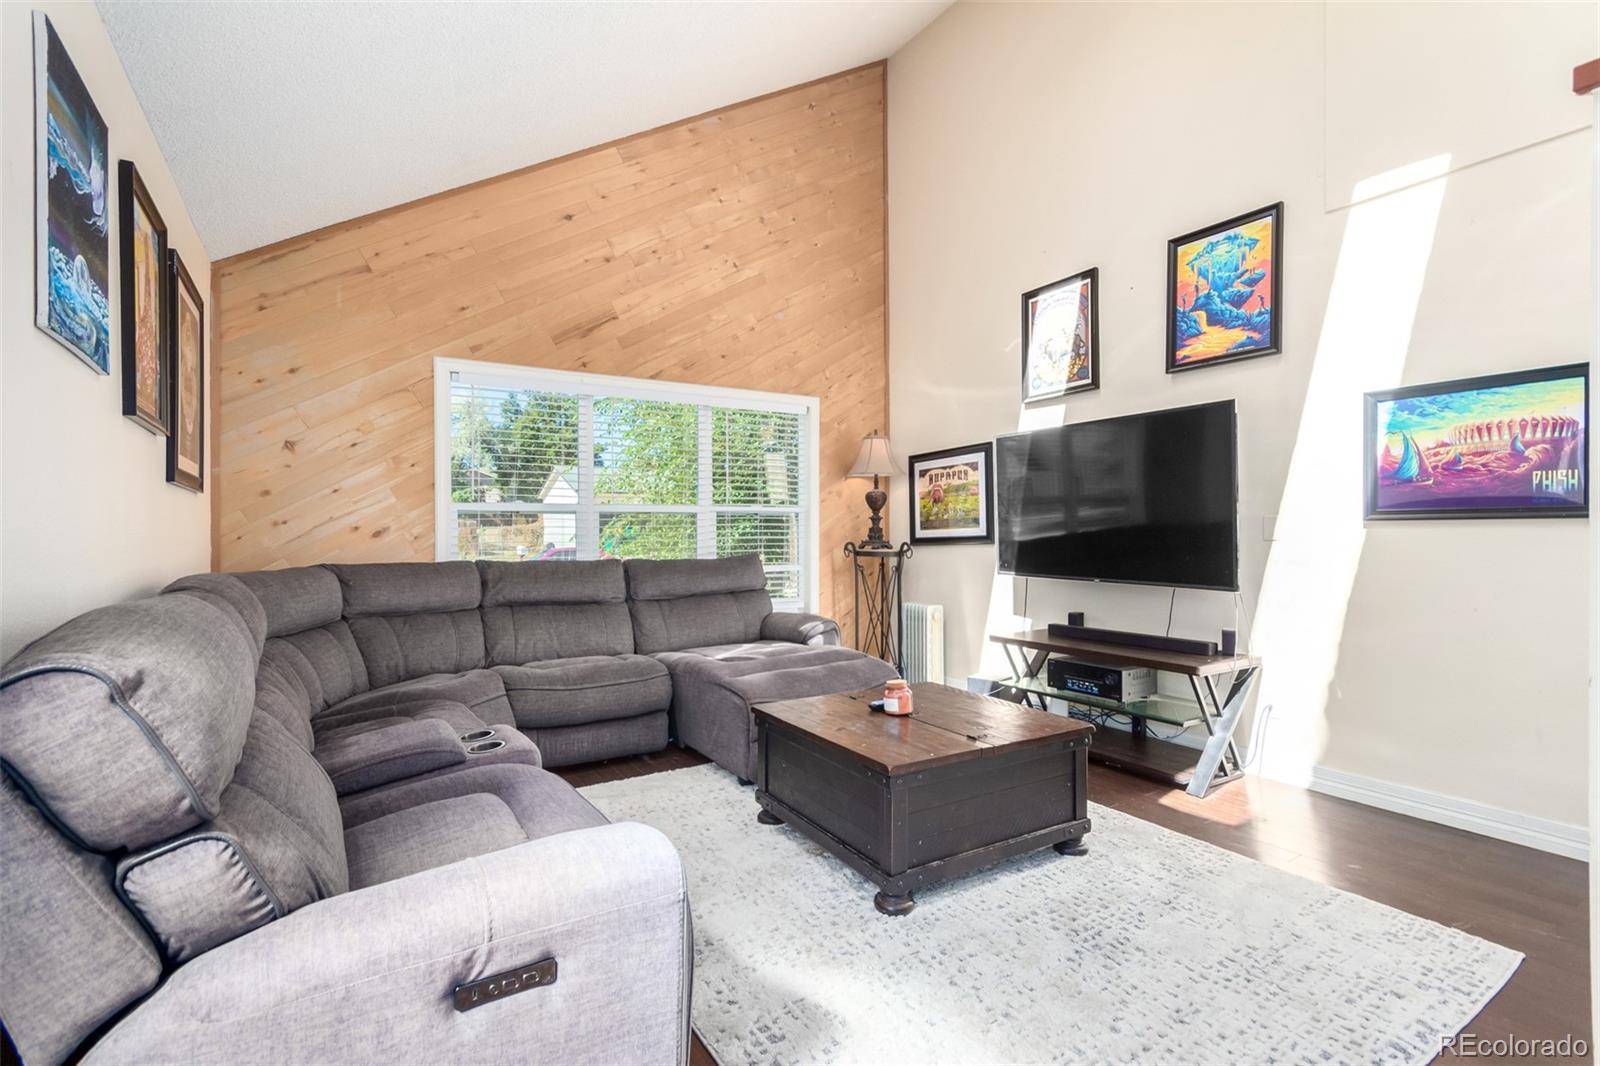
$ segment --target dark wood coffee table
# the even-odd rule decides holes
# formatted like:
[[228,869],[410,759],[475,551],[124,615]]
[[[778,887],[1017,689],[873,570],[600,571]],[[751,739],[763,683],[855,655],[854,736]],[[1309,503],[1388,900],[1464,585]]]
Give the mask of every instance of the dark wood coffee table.
[[1087,723],[937,684],[912,685],[915,715],[895,718],[869,709],[868,702],[882,694],[877,689],[754,705],[758,736],[757,799],[763,824],[789,823],[877,885],[876,907],[886,915],[906,914],[914,907],[913,891],[1052,844],[1061,854],[1082,854],[1088,821],[1086,756],[1094,729]]

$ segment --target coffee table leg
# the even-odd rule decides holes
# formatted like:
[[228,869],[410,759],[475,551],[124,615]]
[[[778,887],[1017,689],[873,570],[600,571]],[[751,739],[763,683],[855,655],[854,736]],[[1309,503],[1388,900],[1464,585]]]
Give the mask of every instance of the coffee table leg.
[[766,809],[763,808],[759,810],[757,817],[758,822],[765,825],[779,825],[783,824],[783,820]]
[[880,890],[875,896],[874,901],[875,906],[881,913],[891,916],[898,916],[908,914],[915,907],[915,902],[911,894],[899,896],[887,894]]
[[1087,854],[1088,848],[1082,836],[1067,839],[1052,845],[1055,851],[1062,855],[1077,856]]

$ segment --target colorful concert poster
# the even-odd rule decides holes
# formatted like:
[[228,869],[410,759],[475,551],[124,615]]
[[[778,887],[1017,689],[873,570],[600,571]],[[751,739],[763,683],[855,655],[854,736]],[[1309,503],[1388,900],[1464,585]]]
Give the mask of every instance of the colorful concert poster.
[[911,497],[910,540],[914,543],[993,540],[992,444],[987,442],[966,447],[949,449],[910,456]]
[[1588,376],[1585,364],[1476,378],[1367,394],[1367,518],[1408,517],[1582,516],[1588,513],[1586,445]]
[[1273,353],[1280,350],[1281,326],[1279,308],[1282,207],[1281,203],[1169,241],[1169,294],[1167,368],[1169,372]]
[[101,374],[110,374],[111,323],[109,301],[108,130],[84,83],[46,15],[34,11],[36,205],[36,324]]
[[1023,294],[1022,338],[1023,354],[1023,402],[1054,398],[1073,392],[1098,388],[1097,269],[1091,269]]

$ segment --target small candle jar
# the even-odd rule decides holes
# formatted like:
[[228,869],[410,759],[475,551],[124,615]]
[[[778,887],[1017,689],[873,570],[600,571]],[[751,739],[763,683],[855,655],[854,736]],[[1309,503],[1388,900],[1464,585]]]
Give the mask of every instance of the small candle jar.
[[913,714],[913,696],[908,682],[900,679],[894,679],[887,682],[884,694],[884,714],[903,716]]

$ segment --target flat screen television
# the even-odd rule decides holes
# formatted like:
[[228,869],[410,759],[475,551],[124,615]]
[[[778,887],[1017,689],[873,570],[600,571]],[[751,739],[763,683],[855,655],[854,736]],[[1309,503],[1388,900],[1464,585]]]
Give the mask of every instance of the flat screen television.
[[996,444],[997,523],[999,570],[1012,575],[1237,591],[1238,586],[1236,411],[1233,400],[1074,424],[999,437]]

